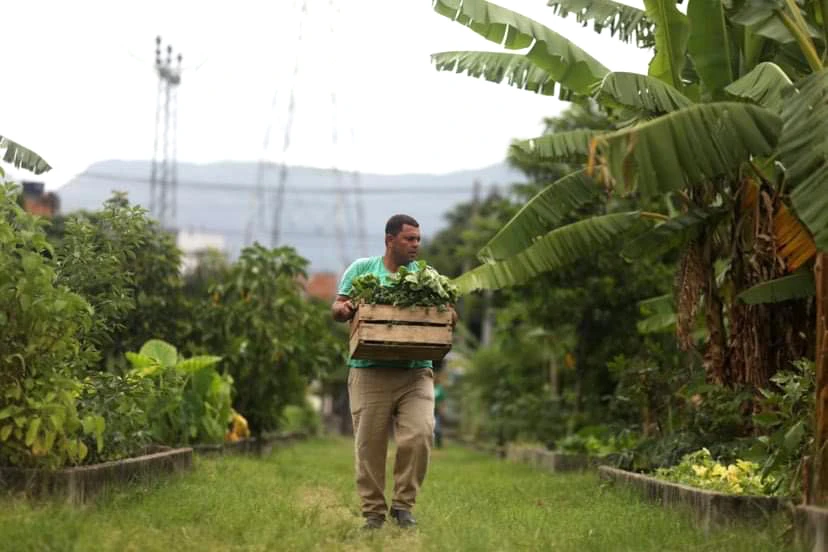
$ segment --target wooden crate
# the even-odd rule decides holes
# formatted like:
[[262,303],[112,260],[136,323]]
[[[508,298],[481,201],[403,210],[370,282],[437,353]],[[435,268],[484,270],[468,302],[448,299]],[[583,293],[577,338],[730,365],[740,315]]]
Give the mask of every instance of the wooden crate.
[[452,316],[449,310],[440,311],[437,307],[396,307],[388,305],[374,305],[364,304],[359,306],[351,323],[350,350],[351,358],[366,360],[441,360],[451,348],[453,330],[451,324]]

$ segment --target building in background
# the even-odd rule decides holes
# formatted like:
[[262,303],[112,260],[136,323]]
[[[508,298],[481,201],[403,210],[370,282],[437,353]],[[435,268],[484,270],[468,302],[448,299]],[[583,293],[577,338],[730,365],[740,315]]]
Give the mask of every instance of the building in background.
[[200,257],[209,250],[213,250],[218,251],[225,255],[227,254],[226,248],[225,237],[220,234],[202,232],[185,230],[179,230],[176,235],[176,243],[182,254],[181,258],[182,262],[182,272],[185,274],[191,273],[198,265]]
[[22,201],[24,210],[29,213],[47,218],[52,218],[59,212],[60,204],[59,197],[53,192],[45,192],[45,183],[33,181],[22,181]]
[[320,272],[311,274],[307,282],[303,282],[306,294],[309,296],[325,301],[333,301],[336,295],[338,282],[338,278],[336,274],[329,272]]

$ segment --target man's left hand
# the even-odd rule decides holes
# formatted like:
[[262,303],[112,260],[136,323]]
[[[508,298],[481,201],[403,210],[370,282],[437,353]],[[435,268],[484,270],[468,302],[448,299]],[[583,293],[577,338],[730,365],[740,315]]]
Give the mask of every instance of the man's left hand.
[[456,325],[459,318],[457,312],[453,306],[450,306],[449,309],[451,311],[452,317],[451,326],[454,328]]

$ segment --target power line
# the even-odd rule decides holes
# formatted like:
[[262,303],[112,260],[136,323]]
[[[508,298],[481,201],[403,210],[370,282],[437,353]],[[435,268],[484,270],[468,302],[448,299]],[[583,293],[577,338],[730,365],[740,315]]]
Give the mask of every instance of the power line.
[[[474,187],[425,186],[389,187],[366,187],[362,186],[355,189],[343,188],[342,189],[317,187],[289,188],[284,190],[284,194],[297,195],[335,195],[340,193],[364,195],[399,195],[412,194],[429,195],[452,194],[470,194],[474,192]],[[203,190],[222,191],[250,191],[255,190],[255,186],[248,184],[194,180],[177,180],[177,188],[195,188]],[[83,177],[91,179],[118,182],[147,184],[152,182],[148,179],[117,174],[91,171],[87,171],[78,174],[75,178]],[[480,189],[485,192],[494,192],[498,190],[498,186],[492,185]]]

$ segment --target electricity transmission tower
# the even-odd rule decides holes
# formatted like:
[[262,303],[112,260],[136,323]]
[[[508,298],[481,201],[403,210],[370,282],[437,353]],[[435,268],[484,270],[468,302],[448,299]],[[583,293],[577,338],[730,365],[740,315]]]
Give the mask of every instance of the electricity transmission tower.
[[171,45],[166,46],[166,57],[162,60],[161,36],[156,36],[155,67],[158,77],[156,107],[154,149],[151,167],[149,208],[150,214],[156,218],[164,229],[174,229],[177,212],[177,153],[176,142],[177,120],[177,89],[181,81],[181,68],[182,54],[178,54],[173,63],[173,50]]
[[[292,136],[297,107],[300,96],[297,92],[300,82],[300,74],[314,70],[330,75],[337,66],[335,56],[337,40],[335,35],[339,16],[334,1],[330,0],[320,12],[310,13],[308,0],[295,0],[292,8],[299,18],[296,25],[297,33],[293,69],[285,90],[277,89],[274,94],[257,171],[254,199],[255,205],[246,233],[246,240],[250,243],[254,234],[259,235],[267,232],[266,212],[271,212],[269,233],[271,246],[279,246],[282,237],[285,211],[285,192],[290,176],[287,155],[292,143]],[[338,116],[339,104],[335,87],[337,79],[327,79],[331,87],[329,95],[331,114],[331,144],[334,158],[330,160],[330,167],[336,198],[335,208],[331,218],[336,234],[337,257],[340,264],[348,263],[354,257],[348,246],[348,236],[354,234],[359,243],[357,250],[361,255],[366,251],[363,202],[360,190],[359,171],[343,171],[335,158],[340,147],[341,123]],[[324,68],[303,66],[302,53],[308,50],[307,39],[319,42],[319,35],[307,31],[306,27],[312,18],[329,21],[328,38],[332,46]],[[275,121],[281,122],[282,139],[279,163],[271,162],[273,126]],[[277,179],[275,187],[269,188],[267,175],[275,173]],[[283,112],[279,99],[287,92],[287,104]],[[353,205],[349,206],[348,195],[353,197]],[[349,186],[345,179],[349,174],[351,182]],[[351,126],[350,135],[352,142],[354,132]],[[312,4],[320,6],[321,2]]]

